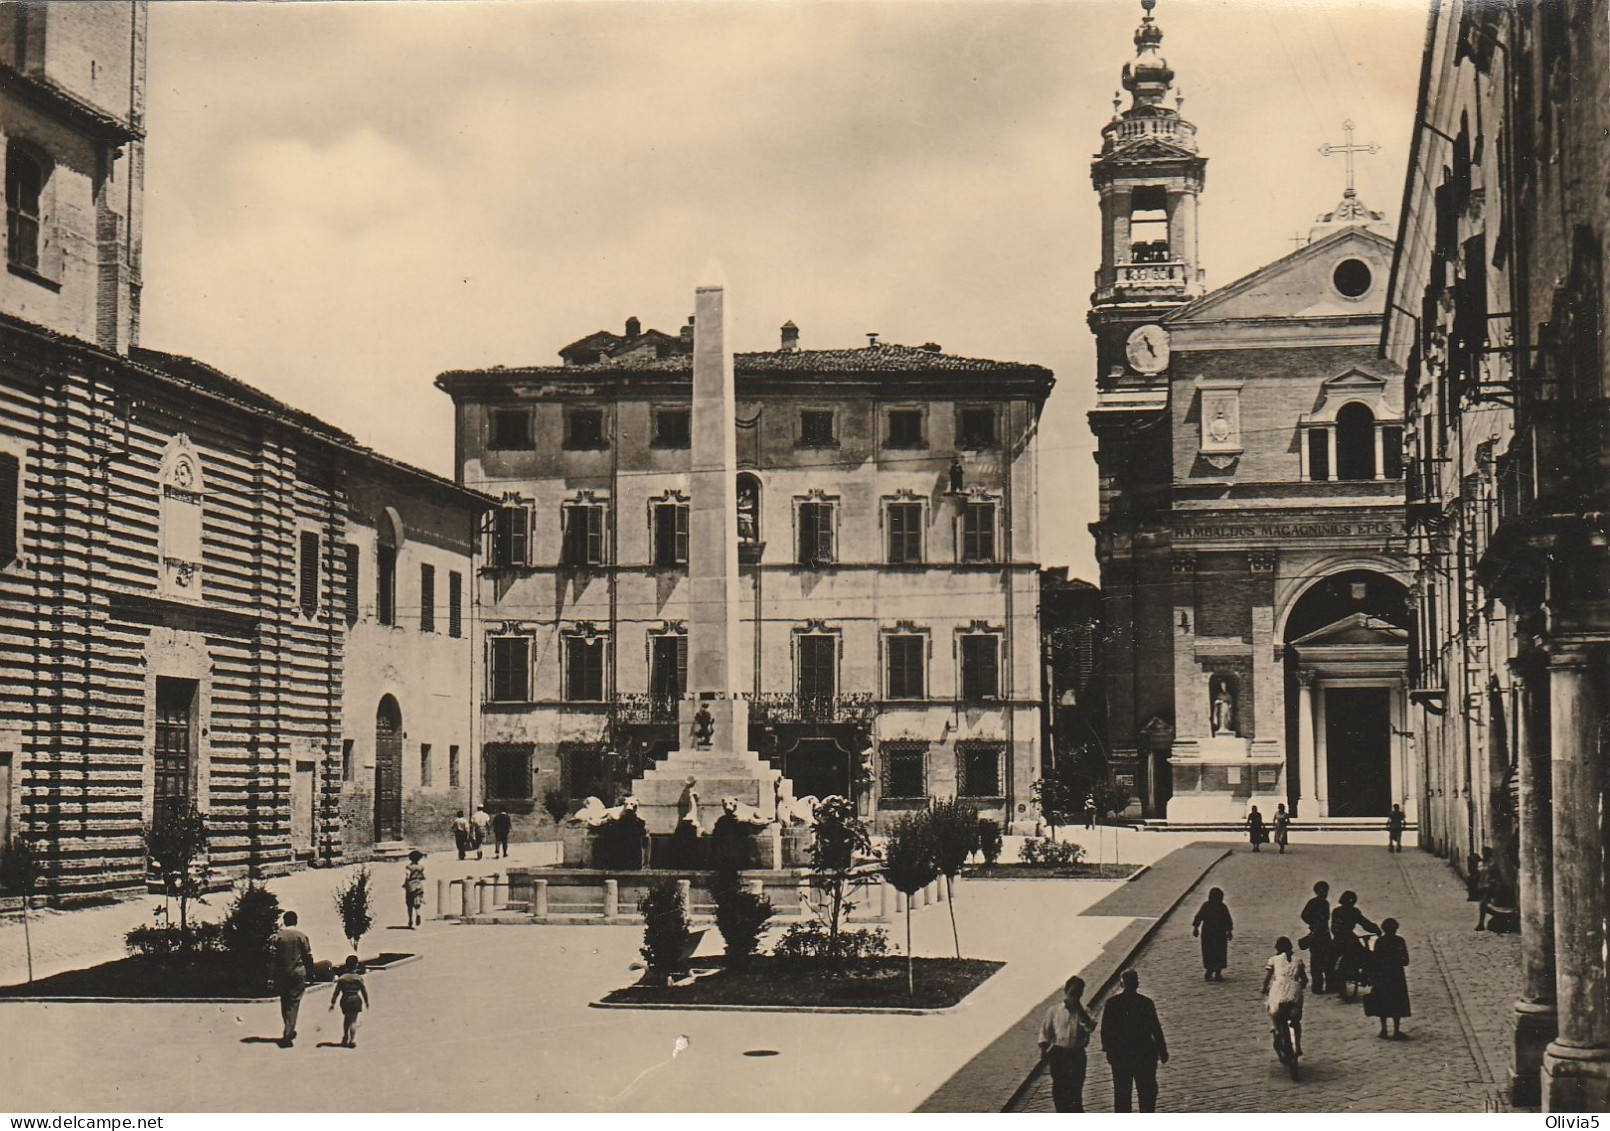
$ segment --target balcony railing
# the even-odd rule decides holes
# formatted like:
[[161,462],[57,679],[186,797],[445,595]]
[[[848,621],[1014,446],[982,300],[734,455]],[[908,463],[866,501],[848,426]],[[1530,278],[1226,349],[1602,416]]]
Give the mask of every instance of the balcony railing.
[[645,693],[628,693],[617,696],[611,711],[613,721],[620,724],[677,723],[679,696]]
[[1102,131],[1108,146],[1113,146],[1144,138],[1152,138],[1169,142],[1194,152],[1196,148],[1196,127],[1191,123],[1177,117],[1136,117],[1118,119],[1109,123]]
[[877,714],[877,708],[873,695],[864,693],[816,696],[808,695],[768,693],[757,696],[751,701],[750,716],[752,722],[772,724],[805,723],[868,723]]
[[1186,266],[1182,261],[1165,260],[1152,262],[1116,264],[1116,289],[1139,289],[1182,288],[1188,283]]

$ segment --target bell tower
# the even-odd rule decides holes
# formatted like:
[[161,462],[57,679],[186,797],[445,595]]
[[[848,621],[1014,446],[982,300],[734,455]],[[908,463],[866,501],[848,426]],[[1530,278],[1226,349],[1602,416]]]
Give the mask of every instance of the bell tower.
[[1196,127],[1181,116],[1183,94],[1174,90],[1173,107],[1165,105],[1176,75],[1158,50],[1164,34],[1152,14],[1157,0],[1141,0],[1144,15],[1133,37],[1137,56],[1123,67],[1121,82],[1132,101],[1122,109],[1122,96],[1114,94],[1114,116],[1102,129],[1102,147],[1091,168],[1092,181],[1101,199],[1102,253],[1088,322],[1097,338],[1099,384],[1105,385],[1134,369],[1126,364],[1126,347],[1133,332],[1204,292],[1204,273],[1199,265],[1197,202],[1204,185],[1206,159],[1198,154]]

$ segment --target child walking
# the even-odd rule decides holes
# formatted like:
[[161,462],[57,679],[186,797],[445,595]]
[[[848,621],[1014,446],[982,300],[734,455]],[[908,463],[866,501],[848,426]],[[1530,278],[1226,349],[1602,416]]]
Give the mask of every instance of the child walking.
[[339,998],[343,1016],[343,1034],[340,1047],[354,1048],[360,1013],[370,1005],[367,990],[361,974],[362,969],[358,955],[349,955],[340,974],[336,979],[330,1005],[332,1012]]
[[407,908],[407,928],[412,929],[422,924],[425,892],[425,871],[422,864],[423,853],[416,849],[409,853],[409,862],[405,871],[404,891]]

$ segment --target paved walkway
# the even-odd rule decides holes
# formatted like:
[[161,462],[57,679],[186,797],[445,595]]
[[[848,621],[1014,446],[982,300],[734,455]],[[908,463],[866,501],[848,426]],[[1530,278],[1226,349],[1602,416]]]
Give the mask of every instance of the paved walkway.
[[[1244,844],[1210,872],[1164,921],[1135,964],[1142,974],[1141,990],[1156,1000],[1173,1058],[1160,1072],[1160,1111],[1479,1111],[1504,1107],[1513,1003],[1519,991],[1518,936],[1474,932],[1475,906],[1465,902],[1463,885],[1442,860],[1412,850],[1393,855],[1376,846],[1308,845],[1282,856],[1266,851],[1254,855]],[[1375,1020],[1334,997],[1310,997],[1304,1023],[1304,1079],[1294,1085],[1272,1055],[1260,993],[1262,968],[1278,933],[1300,938],[1302,925],[1296,916],[1314,880],[1330,881],[1333,899],[1348,887],[1359,892],[1361,909],[1376,922],[1388,916],[1399,918],[1411,955],[1409,977],[1413,1016],[1404,1023],[1406,1041],[1380,1041]],[[1224,983],[1204,983],[1198,945],[1189,928],[1196,909],[1210,886],[1223,887],[1237,924]],[[1111,1111],[1111,1076],[1102,1057],[1093,1054],[1085,1102],[1091,1111]],[[1011,1110],[1051,1111],[1048,1078],[1036,1077]],[[1021,1060],[1035,1055],[1029,1043]]]

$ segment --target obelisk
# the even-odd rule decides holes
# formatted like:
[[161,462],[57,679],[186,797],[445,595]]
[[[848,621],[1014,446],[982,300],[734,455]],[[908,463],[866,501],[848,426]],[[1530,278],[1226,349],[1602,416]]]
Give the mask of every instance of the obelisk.
[[733,357],[728,340],[725,284],[712,280],[696,288],[692,380],[689,556],[687,586],[689,651],[688,686],[679,707],[679,748],[633,785],[641,813],[651,833],[662,834],[674,831],[686,779],[694,777],[704,831],[719,814],[721,798],[731,797],[770,816],[779,773],[748,748],[748,705],[742,660],[749,652],[741,642],[741,614],[736,501],[736,395]]

